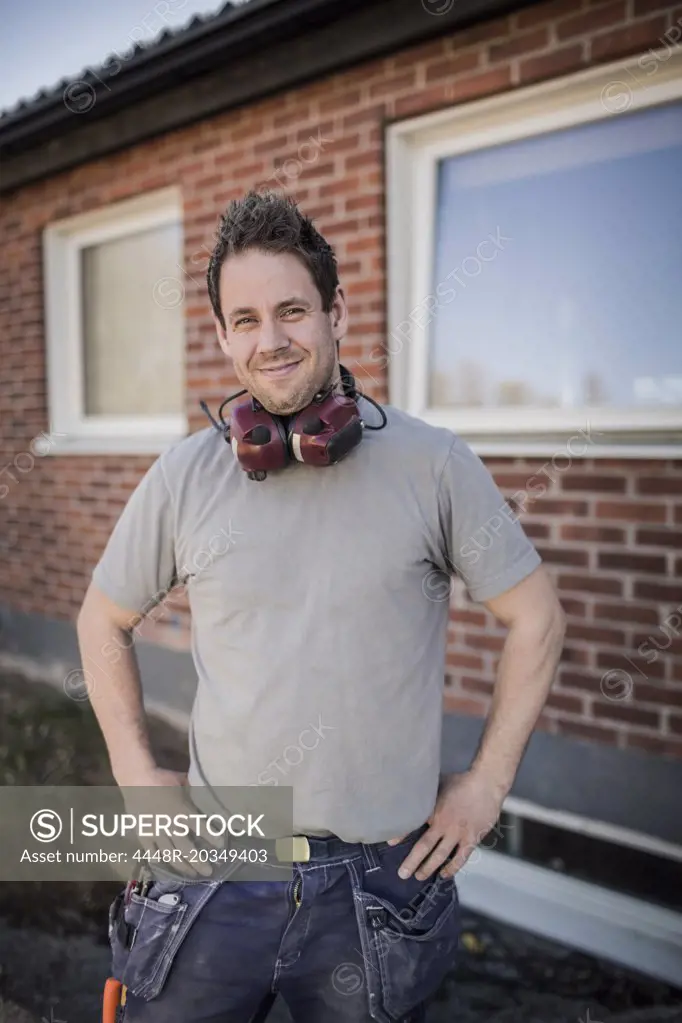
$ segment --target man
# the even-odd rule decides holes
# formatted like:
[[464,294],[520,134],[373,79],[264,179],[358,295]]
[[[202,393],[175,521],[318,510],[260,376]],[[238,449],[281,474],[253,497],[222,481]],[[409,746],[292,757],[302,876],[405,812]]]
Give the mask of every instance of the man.
[[[460,929],[454,875],[497,818],[551,684],[562,644],[563,614],[544,566],[479,458],[455,435],[387,406],[385,429],[369,431],[338,463],[321,467],[296,460],[260,479],[249,476],[232,447],[211,427],[185,438],[156,461],[129,500],[94,575],[78,620],[83,663],[95,678],[93,706],[107,743],[114,777],[120,786],[200,786],[291,785],[294,798],[294,834],[308,837],[309,858],[294,862],[294,881],[251,883],[192,881],[179,888],[184,918],[154,893],[137,899],[139,935],[130,949],[113,935],[115,975],[129,985],[125,1019],[133,1023],[263,1020],[275,993],[281,992],[296,1023],[357,1023],[424,1020],[424,1001],[437,988],[453,961]],[[207,278],[218,340],[248,396],[288,428],[293,416],[327,391],[342,396],[338,349],[349,319],[333,251],[290,198],[252,193],[231,204],[221,223]],[[508,628],[489,719],[478,751],[468,772],[439,781],[441,720],[448,600],[434,598],[432,580],[458,573],[472,596]],[[150,751],[136,660],[127,636],[138,615],[179,581],[187,583],[198,685],[191,721],[189,778],[158,769]],[[366,427],[381,425],[375,407],[355,396]],[[101,652],[114,636],[122,656],[101,670]],[[222,534],[230,539],[213,558],[191,558]]]

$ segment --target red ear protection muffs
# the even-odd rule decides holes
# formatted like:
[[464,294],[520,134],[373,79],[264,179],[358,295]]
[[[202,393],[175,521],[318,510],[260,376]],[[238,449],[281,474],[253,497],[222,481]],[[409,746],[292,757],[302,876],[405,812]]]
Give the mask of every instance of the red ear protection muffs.
[[213,417],[204,402],[199,403],[213,424],[223,435],[250,479],[264,480],[268,472],[283,468],[293,460],[316,466],[326,466],[338,462],[360,443],[364,429],[382,429],[387,423],[385,412],[371,398],[365,398],[378,409],[382,417],[381,427],[370,426],[364,422],[355,399],[357,395],[353,376],[345,367],[340,366],[344,394],[334,393],[331,387],[317,394],[308,406],[291,416],[283,417],[269,412],[253,397],[235,407],[227,424],[223,418],[222,411],[226,403],[248,392],[243,390],[225,399],[219,409],[220,424]]

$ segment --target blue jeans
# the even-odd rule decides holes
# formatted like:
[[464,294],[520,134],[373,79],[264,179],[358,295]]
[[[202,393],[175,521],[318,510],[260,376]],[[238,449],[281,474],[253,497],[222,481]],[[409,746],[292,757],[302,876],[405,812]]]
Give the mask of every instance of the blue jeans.
[[[461,927],[456,882],[435,875],[425,881],[399,879],[396,870],[426,826],[421,827],[397,846],[351,844],[336,838],[310,838],[310,861],[293,863],[293,878],[286,881],[239,882],[206,880],[156,883],[145,898],[134,894],[126,907],[120,894],[111,906],[109,932],[113,956],[113,975],[127,986],[125,1023],[262,1023],[279,992],[296,1023],[424,1023],[426,999],[433,994],[454,962]],[[159,895],[172,889],[180,896],[175,905],[158,902]],[[131,948],[126,948],[125,925],[137,932]]]

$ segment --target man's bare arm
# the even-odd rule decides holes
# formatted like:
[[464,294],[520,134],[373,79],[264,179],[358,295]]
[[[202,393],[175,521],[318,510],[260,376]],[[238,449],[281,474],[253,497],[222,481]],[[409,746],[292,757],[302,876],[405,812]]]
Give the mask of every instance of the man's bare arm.
[[[448,776],[439,792],[434,810],[428,821],[430,827],[415,844],[398,870],[401,877],[414,876],[423,881],[438,869],[443,876],[453,876],[464,864],[472,851],[494,825],[499,815],[503,801],[511,788],[526,745],[545,703],[562,649],[565,616],[545,566],[541,565],[524,580],[500,596],[483,603],[509,629],[499,664],[493,699],[477,754],[468,772]],[[395,843],[405,836],[390,840]],[[453,857],[444,865],[455,849]]]
[[484,604],[508,630],[499,664],[492,702],[472,770],[486,774],[505,795],[511,788],[526,746],[548,696],[560,657],[565,633],[565,616],[552,581],[544,565],[540,565],[531,575],[510,590]]
[[[152,778],[158,770],[151,751],[137,659],[130,633],[141,617],[115,604],[91,582],[77,620],[77,629],[83,668],[93,680],[91,703],[107,746],[113,775],[118,785],[153,784]],[[107,657],[106,650],[116,649],[117,658]]]

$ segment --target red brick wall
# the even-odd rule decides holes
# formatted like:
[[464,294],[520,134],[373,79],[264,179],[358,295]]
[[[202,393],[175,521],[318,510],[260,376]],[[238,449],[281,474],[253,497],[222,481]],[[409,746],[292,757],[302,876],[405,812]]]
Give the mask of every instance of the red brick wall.
[[[577,438],[547,459],[486,460],[500,488],[515,509],[557,583],[569,624],[557,681],[539,725],[546,731],[682,757],[682,460],[631,460],[574,458],[570,452],[582,453],[587,442]],[[457,600],[449,642],[447,707],[481,715],[487,707],[504,633],[484,607],[460,607]],[[474,537],[482,548],[495,538],[493,528]]]
[[[365,65],[239,111],[221,116],[25,189],[0,201],[3,273],[0,289],[0,440],[3,466],[19,456],[0,507],[1,603],[64,620],[75,617],[93,565],[127,496],[153,459],[109,456],[32,457],[31,439],[47,427],[40,232],[51,221],[164,186],[180,184],[185,202],[185,262],[178,276],[185,290],[188,383],[187,404],[192,430],[206,425],[197,403],[200,396],[214,402],[235,384],[215,341],[203,277],[217,216],[230,198],[268,181],[294,192],[336,246],[352,315],[352,332],[343,349],[345,360],[374,397],[386,401],[386,379],[368,355],[386,338],[383,188],[383,126],[386,120],[428,111],[664,45],[663,35],[682,19],[682,7],[641,0],[557,0]],[[682,462],[561,459],[557,451],[557,467],[542,460],[496,459],[489,464],[505,494],[532,489],[521,518],[558,582],[570,625],[557,684],[540,726],[549,730],[674,756],[682,756],[682,646],[673,615],[682,598]],[[485,714],[503,633],[480,607],[461,607],[454,612],[448,662],[447,707],[465,712]],[[545,495],[539,496],[538,475],[544,468]],[[660,630],[667,619],[672,641]]]

